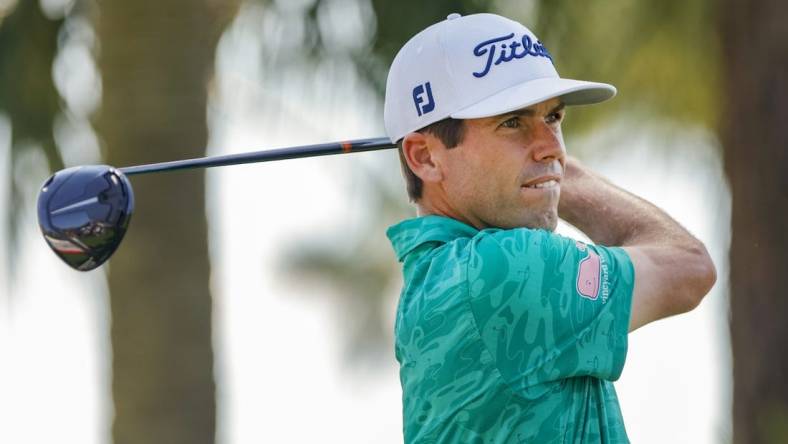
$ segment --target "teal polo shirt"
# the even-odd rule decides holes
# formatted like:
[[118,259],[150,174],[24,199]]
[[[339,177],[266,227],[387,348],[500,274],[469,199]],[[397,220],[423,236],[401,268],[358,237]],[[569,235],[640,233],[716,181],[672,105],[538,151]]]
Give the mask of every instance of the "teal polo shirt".
[[406,220],[389,228],[387,234],[403,267],[404,284],[398,305],[395,328],[395,348],[403,393],[403,424],[405,443],[629,443],[613,383],[620,376],[625,361],[634,277],[633,265],[623,249],[585,244],[548,231],[523,228],[479,230],[451,218],[432,215]]

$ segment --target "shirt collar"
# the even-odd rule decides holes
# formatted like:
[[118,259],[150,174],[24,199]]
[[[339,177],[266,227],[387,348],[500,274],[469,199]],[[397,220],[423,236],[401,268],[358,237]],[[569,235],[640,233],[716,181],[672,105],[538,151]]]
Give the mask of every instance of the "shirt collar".
[[472,237],[478,233],[477,229],[454,219],[442,216],[429,215],[405,220],[388,228],[386,233],[394,249],[399,261],[402,262],[407,254],[422,244],[429,242],[437,242],[446,243],[462,237]]

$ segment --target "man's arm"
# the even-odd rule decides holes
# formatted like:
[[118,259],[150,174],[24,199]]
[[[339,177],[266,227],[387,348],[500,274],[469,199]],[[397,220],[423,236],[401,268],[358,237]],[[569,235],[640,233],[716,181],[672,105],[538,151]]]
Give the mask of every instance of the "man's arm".
[[559,216],[585,233],[597,244],[623,247],[631,258],[635,272],[635,282],[632,303],[632,312],[629,327],[630,332],[644,325],[659,319],[689,311],[696,307],[712,287],[716,279],[715,267],[704,245],[663,211],[652,204],[614,185],[582,165],[575,158],[567,158],[565,175],[562,183],[559,207]]

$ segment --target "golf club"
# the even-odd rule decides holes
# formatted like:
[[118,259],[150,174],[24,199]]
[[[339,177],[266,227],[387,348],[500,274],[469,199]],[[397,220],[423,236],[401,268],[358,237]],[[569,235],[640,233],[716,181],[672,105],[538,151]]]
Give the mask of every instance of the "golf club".
[[56,172],[45,181],[39,194],[37,206],[39,226],[48,245],[67,264],[78,271],[89,271],[101,265],[114,253],[127,230],[134,207],[134,196],[128,176],[139,174],[232,165],[357,152],[391,149],[398,147],[387,138],[371,138],[341,142],[310,145],[183,160],[118,168],[106,165],[77,166]]

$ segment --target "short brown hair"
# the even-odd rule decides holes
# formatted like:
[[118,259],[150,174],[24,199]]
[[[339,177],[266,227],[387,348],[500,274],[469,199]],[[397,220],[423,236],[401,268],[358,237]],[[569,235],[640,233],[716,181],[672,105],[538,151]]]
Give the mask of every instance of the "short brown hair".
[[[465,128],[463,120],[457,119],[447,118],[429,125],[416,132],[431,134],[438,138],[448,149],[453,148],[462,142],[464,136]],[[410,168],[405,159],[402,146],[403,140],[398,141],[398,150],[403,176],[406,182],[408,196],[411,202],[415,202],[422,197],[423,182]]]

